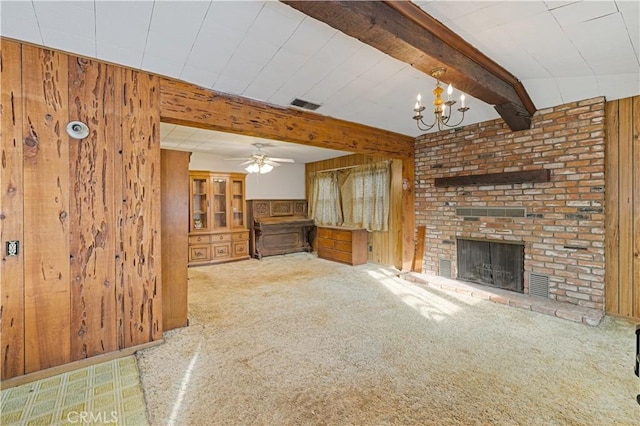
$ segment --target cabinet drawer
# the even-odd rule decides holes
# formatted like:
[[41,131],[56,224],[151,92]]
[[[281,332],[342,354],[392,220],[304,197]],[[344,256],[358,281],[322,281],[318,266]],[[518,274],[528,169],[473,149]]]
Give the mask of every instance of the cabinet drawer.
[[189,236],[188,241],[190,245],[193,244],[208,244],[210,241],[210,235],[191,235],[193,236]]
[[346,241],[351,242],[352,240],[352,233],[351,231],[347,231],[337,230],[334,229],[332,232],[333,238],[334,240],[341,241]]
[[229,243],[225,243],[215,244],[216,243],[212,244],[213,254],[213,258],[216,259],[230,257],[231,255],[231,244]]
[[235,242],[233,245],[234,256],[243,256],[248,255],[249,250],[248,249],[248,242]]
[[352,254],[349,252],[343,252],[334,250],[332,253],[332,259],[341,262],[352,264],[352,259],[353,261]]
[[227,234],[212,234],[211,237],[211,242],[215,244],[215,243],[224,241],[224,242],[233,240],[232,239],[232,234],[231,234],[225,233]]
[[248,231],[246,232],[241,232],[233,233],[232,236],[232,240],[235,241],[248,241],[248,237],[249,235]]
[[352,245],[351,241],[339,241],[337,239],[334,243],[334,249],[340,251],[348,253],[352,253]]
[[323,248],[328,248],[332,249],[334,246],[334,241],[330,239],[320,238],[318,238],[317,243],[318,248],[325,247]]
[[198,246],[194,245],[189,247],[189,261],[192,262],[203,261],[207,261],[211,259],[210,245],[206,245]]
[[318,257],[321,258],[331,260],[335,259],[334,258],[334,253],[332,249],[324,247],[318,247],[317,252]]
[[320,240],[320,238],[328,239],[332,239],[332,233],[331,229],[324,228],[318,227],[317,230],[317,236]]

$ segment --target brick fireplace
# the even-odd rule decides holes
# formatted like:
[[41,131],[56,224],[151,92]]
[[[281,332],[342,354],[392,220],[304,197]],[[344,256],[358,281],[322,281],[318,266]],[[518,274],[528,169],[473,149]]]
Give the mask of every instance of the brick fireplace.
[[[519,245],[524,248],[524,259],[522,292],[591,308],[604,310],[604,233],[605,99],[600,97],[562,105],[538,111],[533,118],[531,130],[512,132],[501,119],[467,126],[461,129],[423,135],[416,139],[416,224],[426,226],[424,273],[458,277],[459,240],[475,240],[501,242]],[[503,175],[520,177],[522,181],[505,183],[499,179]],[[457,178],[476,177],[479,183],[458,183]],[[530,176],[546,176],[542,179],[528,178]],[[455,178],[448,182],[444,178]]]

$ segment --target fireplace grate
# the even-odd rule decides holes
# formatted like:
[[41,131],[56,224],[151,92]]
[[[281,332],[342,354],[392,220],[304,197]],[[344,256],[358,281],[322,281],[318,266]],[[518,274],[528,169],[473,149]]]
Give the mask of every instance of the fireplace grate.
[[543,297],[548,298],[549,294],[549,276],[541,274],[534,273],[530,273],[529,278],[529,295]]
[[447,278],[451,278],[451,261],[449,260],[443,259],[439,259],[439,276],[441,276]]

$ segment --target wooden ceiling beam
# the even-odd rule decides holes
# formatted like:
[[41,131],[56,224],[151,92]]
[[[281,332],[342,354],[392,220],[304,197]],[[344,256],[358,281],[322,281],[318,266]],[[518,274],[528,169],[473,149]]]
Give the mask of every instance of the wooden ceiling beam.
[[430,75],[433,68],[444,67],[447,71],[442,81],[453,85],[458,89],[493,106],[512,130],[522,130],[530,128],[531,116],[535,113],[536,109],[521,82],[506,70],[476,49],[452,31],[410,1],[299,1],[281,0],[282,2],[355,38],[397,59],[410,64],[415,68]]
[[168,78],[160,78],[160,107],[161,121],[169,123],[277,140],[356,153],[385,155],[391,158],[410,159],[414,158],[414,138],[409,136],[364,125],[291,108],[280,107],[241,97],[218,92]]

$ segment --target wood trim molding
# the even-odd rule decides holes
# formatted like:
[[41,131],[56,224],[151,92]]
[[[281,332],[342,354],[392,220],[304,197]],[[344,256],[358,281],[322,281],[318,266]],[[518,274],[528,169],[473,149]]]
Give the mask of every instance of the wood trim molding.
[[397,59],[410,64],[415,68],[428,74],[436,67],[443,67],[448,70],[442,82],[451,83],[459,89],[489,104],[493,105],[512,130],[522,130],[530,128],[531,117],[537,110],[520,81],[506,70],[476,49],[452,31],[410,1],[299,1],[281,0],[282,2],[351,36]]
[[164,343],[164,338],[158,340],[130,347],[123,349],[102,354],[87,358],[82,359],[57,366],[45,369],[4,380],[0,384],[2,390],[15,387],[28,383],[79,369],[135,354],[137,351],[147,349]]

